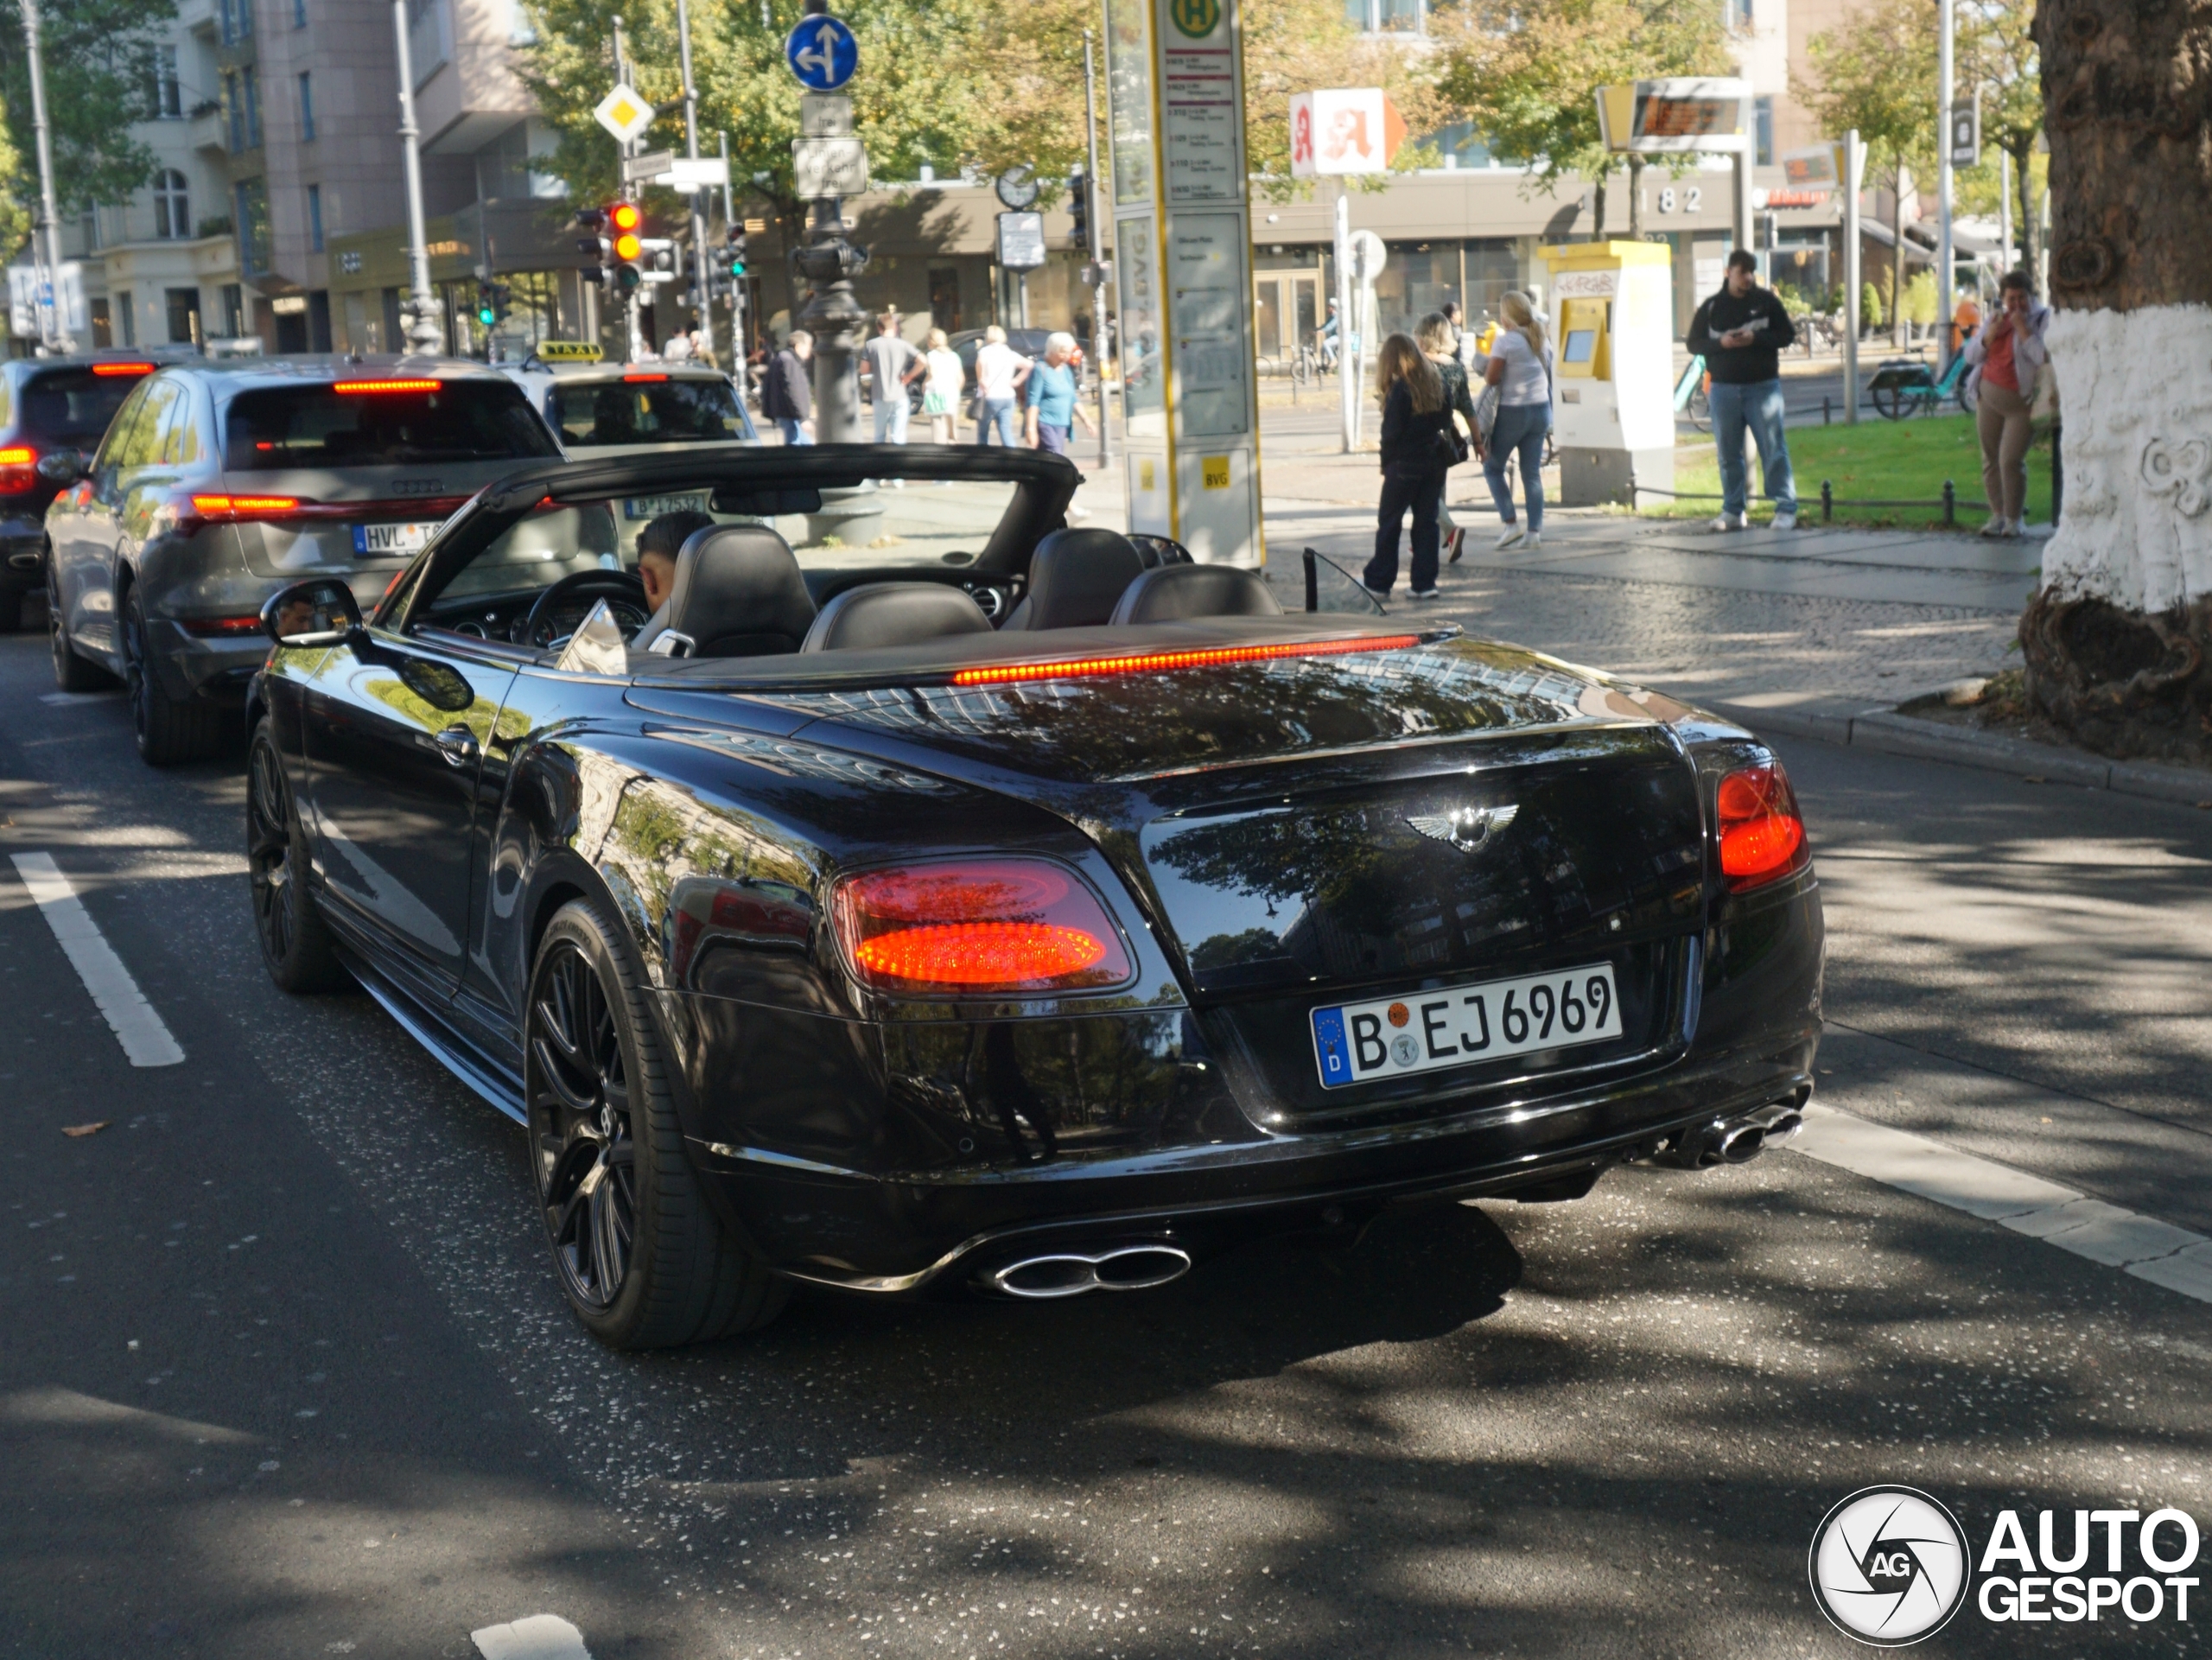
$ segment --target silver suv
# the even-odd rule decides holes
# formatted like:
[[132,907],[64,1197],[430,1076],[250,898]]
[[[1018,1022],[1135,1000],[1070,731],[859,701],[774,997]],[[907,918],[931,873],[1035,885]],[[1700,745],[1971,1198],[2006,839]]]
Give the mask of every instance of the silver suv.
[[274,592],[307,575],[337,574],[368,608],[444,520],[480,487],[527,461],[559,456],[553,436],[516,385],[485,366],[442,358],[308,358],[197,361],[165,367],[142,381],[121,408],[90,461],[62,465],[68,481],[46,512],[47,576],[55,679],[64,690],[86,690],[119,676],[128,690],[139,752],[159,766],[206,757],[219,744],[226,709],[242,705],[245,686],[267,654],[259,610]]

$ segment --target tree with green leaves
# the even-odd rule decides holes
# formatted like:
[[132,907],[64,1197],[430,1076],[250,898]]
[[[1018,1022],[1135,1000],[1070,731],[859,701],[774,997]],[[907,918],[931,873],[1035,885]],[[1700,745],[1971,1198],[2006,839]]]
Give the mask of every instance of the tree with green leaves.
[[[1808,48],[1813,73],[1792,79],[1794,90],[1835,140],[1855,128],[1876,166],[1889,180],[1892,189],[1892,265],[1889,290],[1893,296],[1904,291],[1904,199],[1912,169],[1930,162],[1939,120],[1937,97],[1938,0],[1874,0],[1849,16],[1840,29],[1812,37]],[[1904,308],[1893,304],[1891,322],[1902,338]]]
[[[1648,78],[1734,73],[1719,9],[1706,0],[1544,0],[1533,7],[1522,0],[1469,0],[1433,16],[1431,32],[1443,48],[1437,91],[1444,103],[1476,127],[1496,156],[1531,167],[1527,189],[1548,188],[1571,175],[1592,181],[1596,232],[1603,235],[1609,178],[1622,158],[1605,147],[1595,105],[1598,88]],[[1646,158],[1630,156],[1630,235],[1642,235],[1640,177]]]
[[[171,0],[69,0],[45,6],[41,14],[42,64],[57,203],[64,214],[125,200],[150,180],[156,165],[153,152],[130,137],[129,124],[147,111],[146,81],[151,49],[175,10]],[[38,193],[28,59],[19,7],[0,4],[0,99],[4,99],[6,133],[13,155],[0,159],[6,167],[7,193],[18,205],[35,201]],[[23,229],[16,231],[10,216],[0,213],[11,250],[27,232],[30,214],[20,209]]]
[[2044,101],[2039,54],[2033,36],[2034,9],[2024,0],[1967,0],[1958,13],[1961,37],[1958,55],[1963,71],[1958,97],[1979,97],[1984,142],[2011,157],[2018,198],[2017,221],[2020,228],[2024,266],[2032,273],[2041,266],[2037,146],[2044,127]]

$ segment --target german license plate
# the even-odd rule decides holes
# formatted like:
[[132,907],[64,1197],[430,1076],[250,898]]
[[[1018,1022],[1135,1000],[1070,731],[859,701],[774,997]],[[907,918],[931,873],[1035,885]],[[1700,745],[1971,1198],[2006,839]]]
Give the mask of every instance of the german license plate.
[[359,525],[353,527],[353,547],[357,554],[369,556],[412,554],[423,547],[440,526],[435,522],[410,523]]
[[648,520],[667,514],[682,512],[705,512],[709,510],[709,494],[704,493],[625,499],[624,516],[626,520],[637,521]]
[[1321,1083],[1330,1088],[1618,1039],[1624,1034],[1611,967],[1604,964],[1520,978],[1314,1008],[1310,1016]]

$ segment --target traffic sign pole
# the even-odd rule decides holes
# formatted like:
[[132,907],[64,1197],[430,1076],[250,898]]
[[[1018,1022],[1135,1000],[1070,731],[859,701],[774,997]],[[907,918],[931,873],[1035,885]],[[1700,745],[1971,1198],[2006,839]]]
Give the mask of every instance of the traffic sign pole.
[[1954,308],[1954,181],[1952,122],[1955,70],[1955,0],[1940,0],[1939,51],[1939,253],[1937,289],[1939,374],[1948,371],[1953,353],[1952,317]]
[[[690,194],[691,211],[694,316],[702,336],[705,352],[711,357],[715,352],[715,334],[709,292],[709,287],[707,262],[707,232],[703,193],[696,189]],[[693,74],[687,0],[677,0],[677,10],[679,37],[680,63],[683,86],[687,155],[694,162],[699,158],[696,92]]]
[[[795,262],[802,277],[814,286],[815,296],[798,320],[813,336],[817,439],[823,443],[856,442],[859,436],[858,381],[853,359],[868,318],[852,291],[851,277],[866,264],[867,253],[844,238],[841,197],[829,188],[834,181],[825,175],[823,191],[813,199],[812,239],[797,251]],[[794,76],[810,93],[832,93],[847,84],[859,67],[858,41],[849,27],[827,13],[827,0],[807,0],[807,13],[785,39],[785,57]],[[802,153],[798,146],[839,143],[837,138],[803,137],[794,141],[795,171]]]
[[1083,187],[1086,199],[1087,251],[1096,280],[1093,286],[1094,319],[1091,344],[1098,429],[1098,461],[1101,467],[1111,463],[1112,454],[1105,371],[1109,364],[1108,290],[1103,255],[1103,227],[1101,214],[1106,204],[1100,194],[1097,137],[1098,119],[1092,31],[1084,30],[1087,160]]

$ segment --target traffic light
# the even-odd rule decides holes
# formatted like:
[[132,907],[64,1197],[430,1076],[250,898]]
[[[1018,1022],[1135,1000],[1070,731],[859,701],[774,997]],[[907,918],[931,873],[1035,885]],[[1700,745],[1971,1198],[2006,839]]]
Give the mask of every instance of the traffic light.
[[1067,182],[1070,196],[1070,208],[1072,219],[1071,239],[1075,246],[1087,250],[1090,246],[1090,199],[1087,178],[1084,168],[1077,166],[1070,172]]
[[733,281],[742,281],[747,272],[747,233],[742,225],[732,225],[727,232],[724,268]]
[[613,204],[607,211],[608,226],[613,232],[612,251],[614,261],[613,273],[615,290],[625,296],[634,294],[643,281],[642,258],[645,249],[639,232],[642,224],[641,212],[635,204],[625,201]]
[[499,313],[494,299],[494,288],[490,283],[480,281],[477,286],[476,317],[480,326],[488,330],[493,327],[499,319]]
[[577,241],[578,251],[591,258],[594,264],[585,268],[587,277],[594,283],[604,285],[613,282],[613,247],[607,233],[608,229],[608,213],[602,208],[586,208],[578,211],[573,219],[576,228],[590,232],[590,235]]

